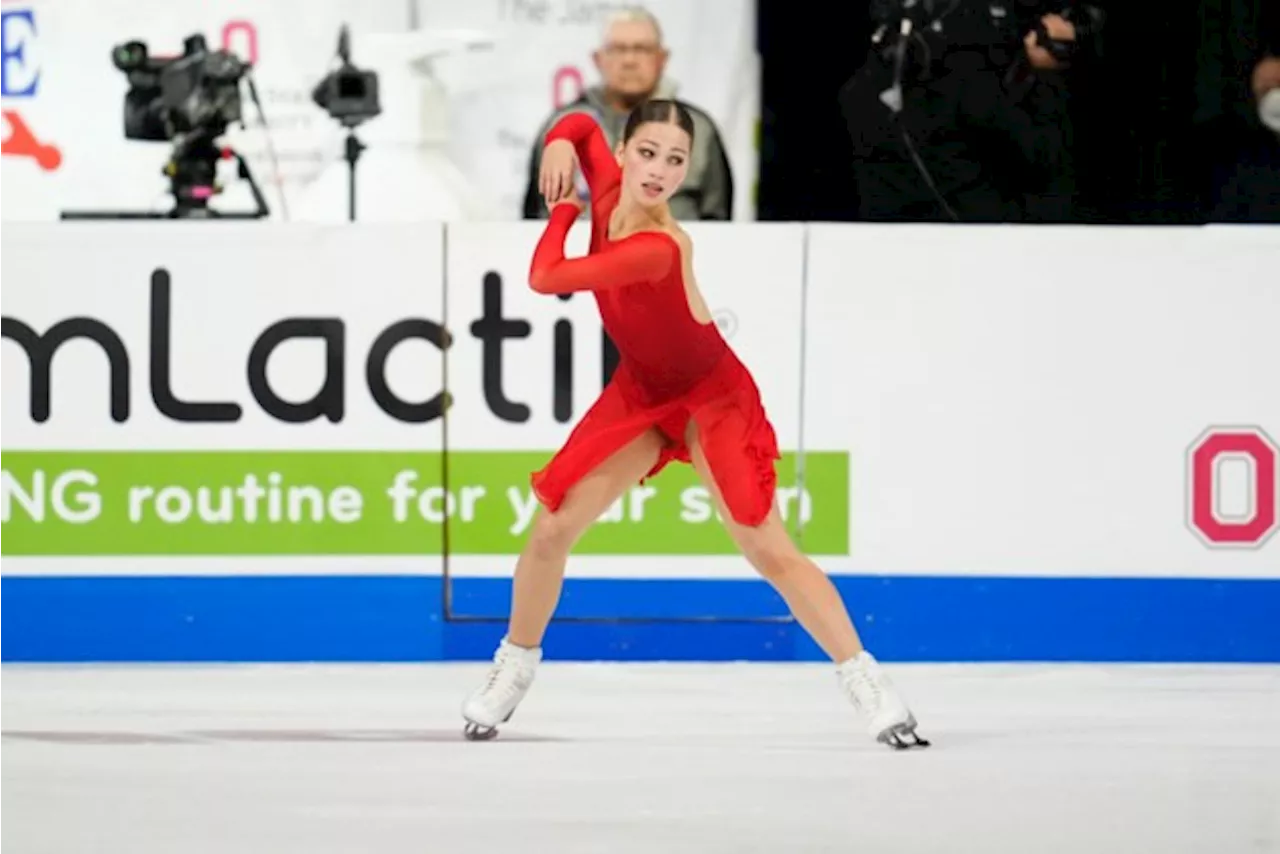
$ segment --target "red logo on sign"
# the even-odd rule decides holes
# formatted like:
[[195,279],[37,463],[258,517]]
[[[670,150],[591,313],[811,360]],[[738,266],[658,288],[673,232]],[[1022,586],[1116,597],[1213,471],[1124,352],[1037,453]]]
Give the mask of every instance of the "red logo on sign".
[[259,56],[258,33],[255,24],[249,20],[236,19],[228,21],[223,26],[221,36],[221,49],[236,54],[241,59],[251,65],[257,66]]
[[[1260,427],[1219,427],[1209,429],[1194,442],[1188,453],[1188,522],[1193,531],[1211,548],[1257,548],[1280,528],[1277,464],[1280,454],[1276,444]],[[1224,483],[1228,465],[1245,472],[1244,482]],[[1237,505],[1232,509],[1223,508],[1228,501]]]
[[552,88],[552,95],[553,109],[557,110],[581,97],[586,88],[583,76],[579,69],[573,66],[561,66],[553,73]]
[[0,154],[8,156],[31,157],[44,171],[53,171],[59,167],[62,159],[60,151],[55,145],[40,141],[32,131],[18,112],[10,110],[3,110],[3,117],[8,126],[9,132],[0,145]]

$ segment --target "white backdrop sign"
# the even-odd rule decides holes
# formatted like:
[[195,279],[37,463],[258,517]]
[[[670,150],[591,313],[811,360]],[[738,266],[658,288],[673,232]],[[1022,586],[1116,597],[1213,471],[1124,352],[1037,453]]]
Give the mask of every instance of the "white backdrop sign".
[[[528,178],[529,155],[538,130],[556,107],[575,99],[585,88],[600,82],[590,54],[601,44],[603,25],[609,14],[632,3],[567,0],[480,0],[464,4],[451,0],[418,0],[420,27],[476,28],[494,33],[498,40],[491,55],[460,58],[450,71],[448,85],[454,93],[455,156],[505,211],[519,212]],[[753,218],[753,187],[757,174],[756,129],[759,117],[759,65],[755,47],[755,4],[749,0],[649,0],[641,4],[659,19],[670,55],[665,82],[677,96],[700,107],[714,119],[725,143],[735,181],[734,219]]]
[[[111,47],[129,40],[144,40],[154,55],[177,54],[186,36],[201,32],[211,47],[225,47],[253,62],[277,157],[272,158],[255,109],[246,99],[247,130],[234,129],[224,139],[247,157],[277,219],[282,217],[281,189],[292,204],[292,218],[335,219],[345,215],[344,204],[318,218],[303,210],[309,188],[326,169],[342,169],[343,130],[311,101],[312,87],[333,67],[338,28],[347,22],[355,35],[407,32],[415,17],[412,0],[271,0],[6,0],[3,11],[4,220],[55,220],[63,210],[169,210],[173,205],[161,170],[169,155],[168,145],[125,140],[122,115],[127,79],[111,62]],[[491,219],[518,219],[532,139],[555,104],[573,97],[596,77],[589,58],[610,4],[534,3],[493,0],[466,4],[422,0],[415,19],[424,29],[468,27],[493,34],[491,50],[439,60],[434,73],[447,96],[448,155],[476,197],[475,216]],[[754,133],[759,110],[753,5],[745,0],[721,0],[695,4],[664,0],[648,4],[661,18],[673,53],[669,73],[680,94],[707,110],[721,127],[735,172],[737,216],[749,217],[755,172]],[[394,113],[413,116],[419,107],[416,96],[388,78],[384,115],[364,126],[371,162]],[[221,210],[251,210],[252,196],[229,162],[219,171],[227,190],[213,205]],[[388,73],[388,57],[356,52],[355,64]],[[416,218],[422,202],[405,198],[406,211],[381,212],[382,219]]]
[[[152,56],[178,55],[187,36],[202,33],[211,48],[225,47],[256,63],[257,87],[270,122],[284,187],[292,193],[315,177],[341,150],[341,129],[311,101],[311,89],[330,67],[342,22],[356,29],[405,29],[407,12],[400,2],[359,3],[352,0],[215,0],[35,0],[4,4],[5,155],[3,159],[3,216],[5,220],[56,220],[61,210],[169,210],[168,181],[161,172],[170,152],[167,144],[125,140],[122,104],[128,85],[125,74],[112,65],[111,49],[131,39],[145,41]],[[230,132],[225,139],[248,158],[270,204],[280,213],[276,171],[252,106],[246,96],[245,109],[250,130]],[[214,205],[225,210],[251,210],[253,200],[229,163],[219,173],[229,189]],[[61,153],[54,166],[14,149],[13,139],[23,130]]]

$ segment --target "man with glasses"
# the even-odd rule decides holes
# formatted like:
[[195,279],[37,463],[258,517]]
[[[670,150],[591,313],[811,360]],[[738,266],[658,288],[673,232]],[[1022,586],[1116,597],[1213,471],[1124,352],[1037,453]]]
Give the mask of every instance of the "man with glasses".
[[[672,96],[662,87],[662,75],[669,53],[663,46],[661,29],[655,17],[645,9],[633,8],[613,14],[607,21],[602,45],[594,52],[593,59],[602,79],[602,85],[591,87],[578,99],[555,112],[540,129],[534,143],[523,214],[526,219],[546,218],[547,210],[538,189],[538,178],[545,133],[564,114],[584,111],[600,124],[611,146],[616,146],[630,111],[646,100]],[[714,123],[706,113],[682,101],[693,117],[695,130],[688,177],[680,190],[670,200],[671,212],[680,220],[727,220],[731,218],[733,189],[732,175],[724,147]]]

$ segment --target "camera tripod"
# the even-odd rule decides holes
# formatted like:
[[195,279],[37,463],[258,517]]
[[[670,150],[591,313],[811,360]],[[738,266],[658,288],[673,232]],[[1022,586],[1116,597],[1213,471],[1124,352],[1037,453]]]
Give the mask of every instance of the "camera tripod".
[[[176,202],[170,211],[64,211],[59,215],[61,220],[117,220],[212,219],[247,220],[267,218],[270,214],[270,208],[246,160],[231,147],[217,144],[217,134],[197,132],[176,141],[169,160],[162,171],[170,180],[170,192]],[[221,212],[209,207],[209,202],[220,190],[216,182],[217,161],[228,158],[236,159],[238,177],[248,182],[256,207],[254,211]]]

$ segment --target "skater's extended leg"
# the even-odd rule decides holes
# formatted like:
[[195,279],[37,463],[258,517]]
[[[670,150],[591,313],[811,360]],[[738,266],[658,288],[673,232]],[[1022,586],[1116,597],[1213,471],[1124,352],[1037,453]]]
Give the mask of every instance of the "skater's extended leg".
[[760,526],[750,527],[735,522],[726,505],[694,426],[691,422],[687,439],[695,469],[714,499],[727,530],[748,561],[780,594],[797,620],[834,662],[840,662],[855,657],[863,648],[843,600],[829,577],[810,559],[797,548],[787,532],[775,504]]
[[[715,501],[728,532],[757,571],[778,591],[799,623],[837,664],[837,674],[841,688],[863,716],[871,736],[896,748],[929,745],[915,736],[916,720],[878,662],[863,646],[841,597],[828,576],[793,543],[784,526],[775,503],[758,525],[747,525],[736,521],[725,499],[712,459],[719,460],[723,476],[729,479],[729,489],[759,489],[759,481],[751,482],[751,466],[733,458],[742,448],[731,441],[715,448],[710,460],[695,425],[691,422],[686,438],[696,470]],[[744,477],[748,482],[731,482],[733,477]]]
[[569,490],[555,513],[539,508],[530,536],[517,562],[513,584],[513,602],[507,637],[511,643],[524,648],[538,648],[559,600],[566,563],[570,550],[591,524],[603,514],[615,500],[640,481],[657,461],[664,442],[657,430],[651,429],[627,445],[579,481]]

